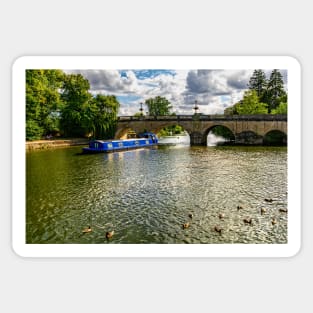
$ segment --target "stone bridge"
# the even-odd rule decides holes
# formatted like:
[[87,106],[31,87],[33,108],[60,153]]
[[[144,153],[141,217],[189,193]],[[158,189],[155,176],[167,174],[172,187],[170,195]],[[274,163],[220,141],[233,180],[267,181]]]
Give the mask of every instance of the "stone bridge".
[[165,127],[173,125],[179,125],[190,134],[190,145],[207,145],[207,136],[212,129],[217,126],[222,126],[227,128],[233,133],[233,140],[235,144],[263,144],[265,136],[272,132],[280,132],[283,136],[283,143],[287,144],[287,115],[272,115],[268,114],[264,115],[209,115],[196,114],[192,115],[155,116],[139,116],[141,117],[128,116],[118,117],[117,129],[115,134],[115,138],[122,138],[131,130],[138,134],[145,131],[149,131],[157,133]]

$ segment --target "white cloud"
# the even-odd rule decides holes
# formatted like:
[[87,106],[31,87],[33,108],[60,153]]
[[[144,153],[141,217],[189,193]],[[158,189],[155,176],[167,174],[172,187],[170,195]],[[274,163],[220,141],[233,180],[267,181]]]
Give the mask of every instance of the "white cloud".
[[[253,70],[216,70],[202,69],[200,70],[179,70],[175,71],[171,70],[164,71],[144,70],[138,71],[128,70],[124,70],[122,75],[119,70],[80,70],[66,71],[73,73],[81,73],[90,83],[92,93],[112,94],[117,96],[121,104],[120,108],[119,115],[132,115],[139,111],[140,106],[140,102],[144,103],[146,99],[158,96],[166,97],[171,103],[173,112],[177,114],[192,114],[195,100],[197,100],[201,113],[208,114],[222,114],[225,108],[241,100]],[[281,71],[283,75],[285,83],[287,83],[287,71]],[[270,71],[265,71],[268,76]],[[147,111],[145,105],[143,110]]]

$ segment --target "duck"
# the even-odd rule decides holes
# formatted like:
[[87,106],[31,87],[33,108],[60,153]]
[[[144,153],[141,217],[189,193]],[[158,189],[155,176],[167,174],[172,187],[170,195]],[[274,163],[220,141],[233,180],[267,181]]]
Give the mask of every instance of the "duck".
[[191,213],[189,213],[188,216],[191,220],[193,218],[193,214]]
[[216,225],[214,228],[215,231],[221,234],[222,230],[223,230],[220,226]]
[[288,212],[287,208],[281,208],[280,207],[279,212],[287,213]]
[[274,217],[271,222],[273,226],[274,225],[277,224],[277,221]]
[[87,226],[89,227],[82,230],[84,231],[81,232],[85,233],[88,233],[92,231],[91,226]]
[[182,225],[183,229],[189,228],[190,227],[190,223],[188,222],[187,222]]
[[238,211],[243,209],[243,207],[239,205],[238,204],[237,209]]
[[250,224],[251,226],[252,222],[252,220],[249,216],[249,218],[244,218],[243,220],[245,224]]
[[223,213],[219,213],[218,217],[219,215],[219,219],[224,219],[225,218],[225,214]]
[[266,213],[267,212],[266,208],[261,208],[261,213],[262,215]]
[[269,202],[273,202],[273,199],[271,198],[265,198],[264,201]]
[[108,239],[112,238],[114,234],[114,230],[106,232],[106,238]]

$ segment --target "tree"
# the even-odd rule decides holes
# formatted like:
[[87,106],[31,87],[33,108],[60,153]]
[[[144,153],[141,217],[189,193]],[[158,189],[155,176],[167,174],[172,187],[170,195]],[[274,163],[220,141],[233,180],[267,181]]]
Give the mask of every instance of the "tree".
[[284,89],[284,84],[282,74],[276,69],[274,69],[271,74],[269,79],[268,84],[266,95],[266,102],[268,103],[269,107],[269,112],[271,112],[278,107],[281,102],[287,102],[287,95]]
[[92,96],[89,92],[90,85],[88,80],[84,78],[81,74],[71,74],[66,76],[62,87],[62,91],[61,98],[64,102],[64,106],[61,112],[61,125],[65,135],[68,136],[82,136],[86,135],[86,125],[82,125],[87,122],[84,120],[87,107],[88,109],[89,102]]
[[236,107],[238,114],[242,115],[257,114],[267,114],[268,112],[268,107],[266,103],[259,102],[259,98],[255,90],[249,90],[244,93],[244,96],[242,100]]
[[281,102],[277,108],[272,110],[272,112],[270,113],[275,114],[287,114],[288,112],[287,107],[287,103],[285,102]]
[[162,129],[158,134],[160,137],[165,136],[172,136],[182,134],[184,131],[183,127],[182,127],[179,125],[170,125],[172,126],[168,126]]
[[150,98],[145,101],[145,103],[148,107],[149,113],[149,115],[158,116],[170,115],[170,110],[171,108],[170,103],[167,99],[163,97],[158,96],[154,98]]
[[62,104],[60,97],[59,91],[65,76],[61,70],[42,70],[26,70],[26,139],[29,140],[39,139],[46,134],[55,133],[59,131],[59,117],[57,113]]
[[255,69],[250,79],[248,84],[248,88],[251,90],[255,90],[260,100],[262,100],[267,88],[267,80],[264,71],[260,69],[256,70]]
[[100,139],[104,139],[113,138],[115,131],[116,127],[117,117],[118,110],[120,105],[115,96],[109,95],[102,95],[98,94],[97,96],[91,99],[89,105],[85,106],[83,114],[83,124],[84,128],[87,132],[92,134],[94,138]]
[[240,102],[239,102],[235,104],[229,107],[228,107],[224,110],[224,114],[227,115],[235,115],[239,114],[237,108],[240,104]]

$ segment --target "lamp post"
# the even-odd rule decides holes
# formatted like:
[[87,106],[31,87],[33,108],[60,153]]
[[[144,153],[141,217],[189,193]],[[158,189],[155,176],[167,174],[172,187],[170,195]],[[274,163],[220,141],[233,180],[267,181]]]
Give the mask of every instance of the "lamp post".
[[193,109],[194,109],[196,115],[198,112],[199,108],[197,104],[197,100],[195,100],[195,104]]
[[140,115],[143,116],[143,106],[142,108],[143,103],[141,101],[140,106],[140,110],[139,108],[140,112]]

